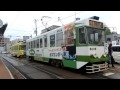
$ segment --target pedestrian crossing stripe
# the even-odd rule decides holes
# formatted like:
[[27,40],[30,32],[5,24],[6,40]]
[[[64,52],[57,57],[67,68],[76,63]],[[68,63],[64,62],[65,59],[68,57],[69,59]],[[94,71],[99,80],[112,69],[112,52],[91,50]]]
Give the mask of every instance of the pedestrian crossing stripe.
[[109,72],[102,74],[105,76],[113,75],[115,73]]

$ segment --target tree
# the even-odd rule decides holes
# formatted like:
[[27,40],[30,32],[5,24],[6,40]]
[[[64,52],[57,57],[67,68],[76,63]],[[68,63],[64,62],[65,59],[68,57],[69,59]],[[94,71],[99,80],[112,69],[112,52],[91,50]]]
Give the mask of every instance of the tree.
[[112,33],[110,29],[106,27],[105,34],[106,35],[110,35]]

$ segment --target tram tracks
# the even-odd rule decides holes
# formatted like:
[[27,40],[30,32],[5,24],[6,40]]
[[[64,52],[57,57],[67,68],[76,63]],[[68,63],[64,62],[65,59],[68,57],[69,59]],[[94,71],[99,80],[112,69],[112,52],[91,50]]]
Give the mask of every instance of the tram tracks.
[[65,68],[63,69],[51,66],[48,65],[48,64],[40,62],[35,61],[31,61],[23,60],[18,58],[12,57],[9,56],[9,58],[13,59],[14,60],[24,64],[24,65],[28,65],[29,66],[45,73],[49,75],[54,79],[111,79],[108,77],[102,75],[104,74],[100,73],[90,74],[89,75],[85,73],[81,73],[79,70],[75,70],[67,68]]
[[[28,75],[23,71],[20,69],[21,65],[20,67],[18,66],[13,65],[13,63],[9,61],[11,60],[7,60],[10,59],[15,60],[13,62],[16,61],[20,63],[24,64],[24,66],[28,66],[33,68],[40,72],[44,73],[50,76],[50,79],[63,79],[65,79],[55,74],[44,69],[43,69],[36,67],[36,63],[32,62],[32,63],[21,61],[18,59],[11,57],[7,57],[3,56],[2,58],[7,62],[13,66],[15,68],[21,73],[28,79],[34,79]],[[49,78],[46,77],[46,79],[49,79]],[[44,77],[43,79],[45,79]]]

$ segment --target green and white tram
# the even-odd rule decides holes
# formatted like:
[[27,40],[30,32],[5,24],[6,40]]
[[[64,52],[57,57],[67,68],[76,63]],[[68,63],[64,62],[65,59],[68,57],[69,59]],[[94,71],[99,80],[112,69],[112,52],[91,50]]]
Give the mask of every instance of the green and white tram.
[[105,31],[103,23],[98,20],[94,19],[97,18],[99,18],[95,16],[91,18],[90,18],[80,21],[81,20],[71,23],[70,23],[61,27],[56,28],[51,30],[49,28],[45,29],[43,33],[40,35],[33,38],[27,40],[26,43],[26,53],[27,59],[31,60],[35,60],[45,62],[47,62],[53,65],[58,66],[67,67],[77,69],[85,68],[87,71],[87,73],[93,73],[105,70],[107,69],[107,63],[106,63],[108,59],[107,52],[106,54],[104,48],[105,38],[104,31]]

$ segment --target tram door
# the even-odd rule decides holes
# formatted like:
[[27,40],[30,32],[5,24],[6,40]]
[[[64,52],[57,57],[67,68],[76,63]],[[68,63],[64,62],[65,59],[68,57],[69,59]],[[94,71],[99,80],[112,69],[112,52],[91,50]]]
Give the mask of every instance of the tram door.
[[48,57],[49,56],[48,49],[48,39],[47,35],[44,35],[43,40],[43,47],[42,51],[43,53],[43,57]]

